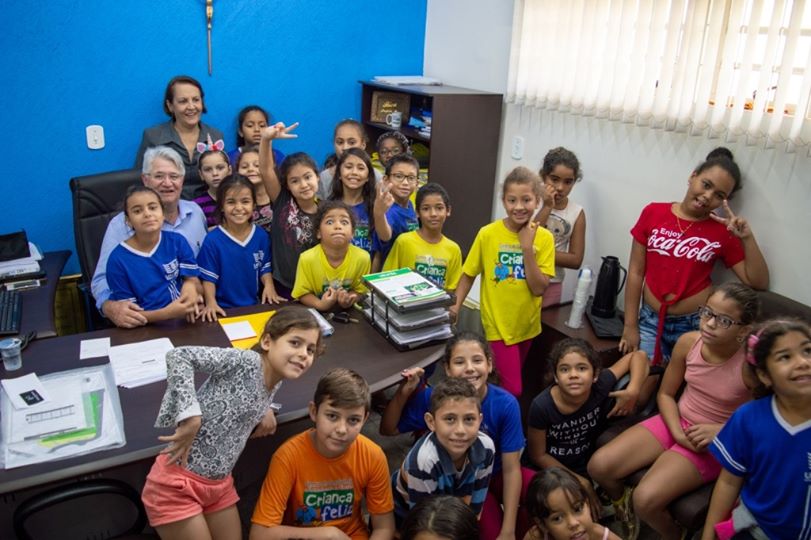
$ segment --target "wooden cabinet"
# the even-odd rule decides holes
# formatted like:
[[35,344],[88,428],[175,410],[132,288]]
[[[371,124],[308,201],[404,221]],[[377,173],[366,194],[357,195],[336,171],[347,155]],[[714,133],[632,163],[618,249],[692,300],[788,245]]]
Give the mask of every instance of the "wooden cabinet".
[[361,111],[363,121],[373,146],[379,135],[392,129],[382,121],[372,121],[372,106],[375,92],[381,92],[407,95],[411,110],[418,108],[429,110],[432,116],[430,137],[408,125],[405,115],[400,130],[410,141],[424,144],[429,150],[427,161],[420,164],[428,169],[429,181],[440,183],[448,190],[451,200],[452,214],[445,225],[444,233],[460,245],[464,253],[468,251],[479,228],[491,221],[493,190],[495,183],[503,98],[498,94],[448,86],[396,86],[363,80]]

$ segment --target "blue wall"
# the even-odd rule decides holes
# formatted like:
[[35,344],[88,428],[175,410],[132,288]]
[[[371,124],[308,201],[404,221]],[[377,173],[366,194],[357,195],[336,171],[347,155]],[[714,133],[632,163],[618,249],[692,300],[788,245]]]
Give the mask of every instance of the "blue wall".
[[[166,81],[181,72],[199,78],[205,90],[208,111],[203,120],[223,130],[228,149],[235,144],[236,114],[241,107],[252,102],[265,106],[278,120],[301,122],[298,140],[278,143],[285,153],[302,149],[321,161],[331,149],[332,128],[339,119],[359,116],[360,87],[357,81],[382,74],[422,74],[426,0],[298,0],[294,1],[214,0],[213,51],[213,77],[207,75],[204,0],[142,0],[125,2],[97,0],[5,0],[0,21],[0,70],[4,97],[0,102],[0,127],[6,136],[0,233],[25,228],[30,239],[46,251],[75,248],[69,185],[70,177],[131,167],[143,128],[166,120],[161,104]],[[103,150],[88,150],[85,139],[86,125],[102,124],[107,144]],[[78,264],[72,256],[65,273],[78,272]]]

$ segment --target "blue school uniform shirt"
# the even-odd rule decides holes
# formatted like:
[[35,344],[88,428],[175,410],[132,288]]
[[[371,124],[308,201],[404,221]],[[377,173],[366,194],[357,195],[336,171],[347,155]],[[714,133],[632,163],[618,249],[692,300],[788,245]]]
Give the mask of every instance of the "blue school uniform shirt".
[[[107,264],[110,253],[122,242],[134,234],[133,229],[126,224],[124,213],[120,211],[108,224],[102,243],[96,268],[91,283],[92,294],[96,301],[96,306],[100,311],[103,305],[110,297],[110,289],[106,275]],[[178,215],[174,223],[166,221],[162,224],[162,230],[182,234],[188,242],[194,254],[198,253],[207,231],[205,215],[199,206],[193,202],[180,199],[178,203]]]
[[205,238],[198,257],[201,279],[216,284],[216,300],[221,308],[230,308],[257,304],[261,276],[271,271],[269,238],[264,230],[252,225],[250,233],[242,242],[232,236],[221,226],[212,229]]
[[[493,470],[494,474],[501,470],[501,454],[521,451],[525,446],[525,438],[522,430],[520,409],[517,399],[510,393],[498,386],[491,384],[487,384],[488,391],[481,405],[483,418],[480,430],[490,436],[495,445],[496,454]],[[403,433],[417,431],[424,431],[428,429],[424,419],[424,414],[430,410],[431,387],[425,387],[414,392],[404,407],[398,425],[398,432]]]
[[811,539],[811,445],[811,419],[793,427],[785,421],[777,408],[774,395],[744,404],[733,414],[708,448],[723,467],[731,474],[744,478],[741,494],[741,499],[768,538],[778,540]]
[[392,236],[390,240],[385,242],[381,241],[375,232],[373,236],[373,241],[372,252],[381,252],[381,261],[384,262],[396,239],[400,234],[418,229],[419,227],[419,221],[412,202],[409,200],[404,208],[396,203],[391,206],[385,215],[392,230]]
[[401,467],[392,475],[392,488],[395,506],[395,513],[398,520],[404,519],[409,511],[421,500],[432,495],[448,495],[458,497],[470,497],[469,505],[477,516],[480,513],[486,496],[495,458],[495,447],[492,438],[480,431],[477,438],[468,450],[465,462],[461,470],[457,469],[446,449],[439,443],[434,432],[426,434],[418,440],[407,454]]
[[192,250],[184,236],[168,231],[161,231],[159,241],[150,253],[139,252],[124,242],[120,243],[111,253],[107,263],[107,280],[111,290],[110,300],[128,300],[134,302],[147,311],[157,310],[166,306],[179,297],[183,277],[198,277],[199,271]]
[[352,244],[372,254],[372,239],[370,223],[370,218],[364,201],[352,207],[356,218],[356,222]]

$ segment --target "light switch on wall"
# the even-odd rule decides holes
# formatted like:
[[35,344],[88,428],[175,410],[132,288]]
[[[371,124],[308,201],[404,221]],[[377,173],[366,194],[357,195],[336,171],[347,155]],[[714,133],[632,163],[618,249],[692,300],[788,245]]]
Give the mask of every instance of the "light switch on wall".
[[523,158],[524,150],[524,138],[520,136],[515,136],[512,142],[511,153],[511,157],[516,160],[519,160]]
[[105,147],[104,131],[102,125],[90,125],[86,127],[86,133],[87,145],[89,149],[101,149]]

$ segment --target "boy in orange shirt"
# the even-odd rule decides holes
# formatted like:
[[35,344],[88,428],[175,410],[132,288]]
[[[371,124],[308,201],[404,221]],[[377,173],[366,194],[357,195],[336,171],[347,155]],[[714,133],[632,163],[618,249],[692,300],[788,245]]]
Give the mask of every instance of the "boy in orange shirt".
[[[334,368],[319,380],[313,400],[309,405],[310,415],[316,426],[287,440],[274,454],[252,518],[251,540],[298,538],[342,538],[384,540],[394,538],[393,500],[387,460],[381,448],[359,432],[368,417],[370,405],[370,392],[367,382],[351,369]],[[373,531],[370,536],[361,511],[361,499],[365,496]]]

